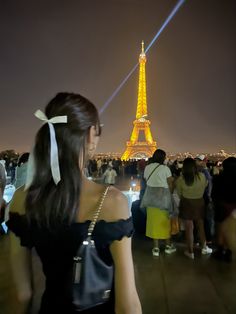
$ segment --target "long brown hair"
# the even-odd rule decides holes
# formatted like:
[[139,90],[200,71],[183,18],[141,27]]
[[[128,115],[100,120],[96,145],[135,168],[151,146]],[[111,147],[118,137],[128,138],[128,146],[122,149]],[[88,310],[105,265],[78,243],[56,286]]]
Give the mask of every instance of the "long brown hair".
[[67,115],[67,123],[58,124],[54,124],[55,131],[58,148],[59,162],[61,176],[61,180],[56,186],[52,178],[50,163],[50,139],[49,128],[46,123],[41,127],[36,136],[34,151],[36,171],[33,181],[27,192],[26,201],[26,214],[30,221],[34,221],[51,229],[65,223],[69,223],[74,220],[76,211],[79,207],[79,202],[81,187],[82,172],[87,158],[86,153],[86,148],[89,131],[91,126],[95,126],[98,135],[100,135],[100,125],[98,113],[96,108],[89,100],[78,94],[68,93],[58,93],[46,106],[45,113],[48,119],[57,116]]
[[190,186],[193,184],[194,180],[196,177],[199,178],[199,171],[198,171],[196,163],[194,159],[189,157],[185,159],[184,158],[183,164],[182,173],[184,180],[186,184],[186,185]]

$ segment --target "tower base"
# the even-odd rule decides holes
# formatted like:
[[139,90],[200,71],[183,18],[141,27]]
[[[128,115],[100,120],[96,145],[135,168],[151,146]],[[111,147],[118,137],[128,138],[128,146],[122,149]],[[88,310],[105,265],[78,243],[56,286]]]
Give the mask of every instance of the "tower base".
[[136,159],[140,159],[145,158],[143,159],[149,158],[151,157],[157,148],[156,142],[151,143],[153,144],[149,144],[146,142],[136,142],[135,144],[131,142],[127,142],[127,147],[121,158],[121,160]]

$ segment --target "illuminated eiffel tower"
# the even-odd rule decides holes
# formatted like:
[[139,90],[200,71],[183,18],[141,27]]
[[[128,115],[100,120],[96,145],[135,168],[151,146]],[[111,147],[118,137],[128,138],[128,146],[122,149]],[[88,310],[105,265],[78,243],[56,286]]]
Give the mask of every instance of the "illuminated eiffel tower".
[[[131,136],[130,141],[127,141],[126,145],[126,149],[121,158],[122,160],[126,160],[134,158],[147,158],[152,156],[154,152],[157,148],[157,144],[153,140],[150,128],[151,121],[147,119],[147,112],[146,89],[146,75],[145,70],[146,56],[144,50],[144,43],[142,40],[142,51],[139,57],[139,76],[138,97],[138,101],[137,105],[136,118],[133,122],[133,130]],[[145,140],[141,139],[140,141],[139,138],[142,131],[144,134]]]

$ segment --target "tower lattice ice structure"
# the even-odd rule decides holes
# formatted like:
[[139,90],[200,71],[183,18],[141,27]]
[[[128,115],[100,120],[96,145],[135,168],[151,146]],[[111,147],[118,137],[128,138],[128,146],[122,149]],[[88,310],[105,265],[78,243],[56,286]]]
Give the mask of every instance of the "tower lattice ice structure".
[[[133,158],[144,158],[151,157],[157,148],[157,144],[153,139],[150,128],[151,121],[147,119],[147,110],[146,87],[146,75],[145,71],[146,57],[144,50],[144,43],[142,40],[142,51],[139,57],[139,77],[138,96],[138,100],[136,114],[136,118],[133,122],[133,129],[130,140],[126,144],[126,149],[121,158],[123,160],[127,160]],[[139,140],[140,134],[142,132],[144,132],[145,140]]]

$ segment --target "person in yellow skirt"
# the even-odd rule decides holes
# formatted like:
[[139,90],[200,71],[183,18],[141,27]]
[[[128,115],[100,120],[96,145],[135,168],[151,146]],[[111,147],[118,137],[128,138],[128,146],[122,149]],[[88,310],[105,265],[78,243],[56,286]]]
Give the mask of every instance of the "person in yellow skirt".
[[147,186],[143,198],[143,205],[147,204],[147,213],[146,232],[146,236],[153,239],[153,247],[152,252],[153,256],[159,256],[160,251],[159,248],[159,240],[166,240],[165,254],[171,254],[176,251],[176,248],[172,245],[170,240],[171,236],[171,222],[170,215],[173,210],[172,195],[171,195],[173,187],[173,178],[170,169],[164,163],[166,158],[166,154],[162,149],[157,149],[154,153],[152,158],[150,164],[146,166],[144,173],[144,177],[146,180]]

